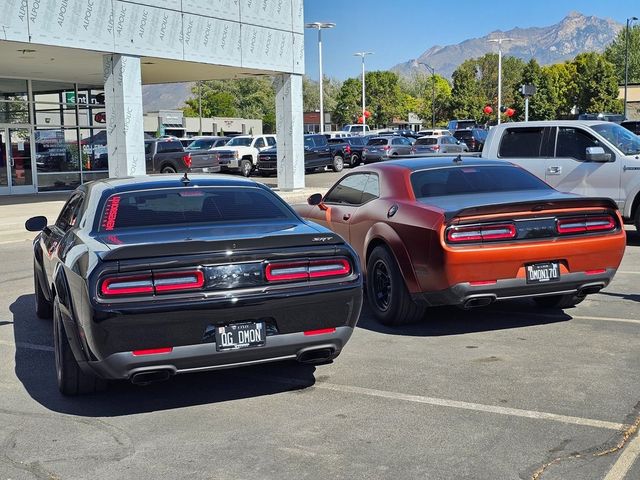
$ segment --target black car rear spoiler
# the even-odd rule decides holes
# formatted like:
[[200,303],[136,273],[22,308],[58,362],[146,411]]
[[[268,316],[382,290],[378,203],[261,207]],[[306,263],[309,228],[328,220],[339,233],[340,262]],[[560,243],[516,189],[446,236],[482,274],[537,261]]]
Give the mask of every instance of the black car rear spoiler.
[[577,197],[573,198],[562,198],[546,200],[537,200],[509,203],[502,203],[488,204],[465,208],[458,210],[445,211],[445,220],[448,222],[455,218],[482,215],[499,214],[517,211],[528,211],[537,212],[562,208],[601,208],[605,209],[618,210],[618,207],[615,201],[609,198],[601,197]]

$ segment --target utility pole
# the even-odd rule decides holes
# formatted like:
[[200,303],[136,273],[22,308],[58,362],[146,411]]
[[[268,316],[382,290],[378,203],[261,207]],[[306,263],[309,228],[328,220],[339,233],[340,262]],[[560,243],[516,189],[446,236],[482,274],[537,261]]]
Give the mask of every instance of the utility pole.
[[436,127],[435,126],[435,115],[436,117],[435,110],[436,91],[435,82],[435,69],[426,63],[422,62],[416,62],[419,64],[424,66],[431,72],[432,80],[432,128]]
[[362,135],[366,134],[365,133],[366,119],[365,111],[366,113],[365,88],[365,56],[374,54],[371,52],[356,52],[353,56],[360,56],[362,60],[362,126]]
[[626,19],[625,44],[624,72],[624,119],[627,120],[627,101],[628,79],[628,57],[629,41],[630,25],[632,21],[638,20],[636,16]]
[[502,108],[502,51],[501,46],[503,41],[511,41],[512,38],[504,38],[490,39],[489,42],[493,42],[498,44],[498,95],[497,122],[498,126],[501,122]]

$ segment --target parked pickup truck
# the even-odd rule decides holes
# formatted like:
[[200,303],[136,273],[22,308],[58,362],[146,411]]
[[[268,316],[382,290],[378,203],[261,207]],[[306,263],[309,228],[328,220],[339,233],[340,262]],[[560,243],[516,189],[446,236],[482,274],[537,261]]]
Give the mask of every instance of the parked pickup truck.
[[[320,134],[306,134],[304,137],[304,159],[305,171],[309,173],[321,168],[328,166],[335,172],[339,172],[343,170],[345,159],[343,151],[345,144],[330,145],[324,135]],[[277,148],[273,147],[260,153],[258,160],[257,169],[260,174],[267,176],[277,173]]]
[[248,136],[245,135],[232,138],[227,144],[210,150],[218,154],[222,171],[239,171],[244,177],[249,177],[257,165],[259,153],[276,145],[276,139],[275,135],[270,135]]
[[172,173],[188,171],[199,172],[216,173],[220,171],[220,167],[217,153],[207,153],[196,155],[192,155],[185,151],[179,139],[175,138],[160,138],[145,140],[145,155],[146,169],[147,173]]
[[481,156],[490,159],[500,158],[522,166],[560,191],[600,197],[609,197],[616,201],[626,221],[634,224],[640,231],[640,137],[615,123],[605,121],[554,120],[529,122],[509,122],[493,127],[488,134]]

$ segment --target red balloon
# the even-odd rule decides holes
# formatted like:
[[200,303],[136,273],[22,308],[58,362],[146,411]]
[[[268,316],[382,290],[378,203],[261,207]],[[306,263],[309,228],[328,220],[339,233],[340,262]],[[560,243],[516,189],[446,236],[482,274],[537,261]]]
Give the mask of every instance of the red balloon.
[[515,113],[515,109],[509,108],[507,108],[505,112],[505,113],[508,117],[512,117],[516,112]]
[[360,124],[364,123],[363,122],[363,117],[361,116],[359,117],[358,118],[357,123]]
[[371,112],[366,110],[365,110],[364,115],[367,119],[368,118],[371,116]]
[[490,105],[486,105],[483,110],[484,113],[488,115],[492,114],[493,113],[493,109]]

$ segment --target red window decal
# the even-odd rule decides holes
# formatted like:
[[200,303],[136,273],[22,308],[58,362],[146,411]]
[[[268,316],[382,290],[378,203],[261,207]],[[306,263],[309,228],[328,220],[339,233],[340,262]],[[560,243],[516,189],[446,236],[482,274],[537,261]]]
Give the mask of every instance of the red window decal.
[[102,224],[102,229],[109,231],[114,230],[115,225],[120,201],[120,196],[115,195],[108,199]]

